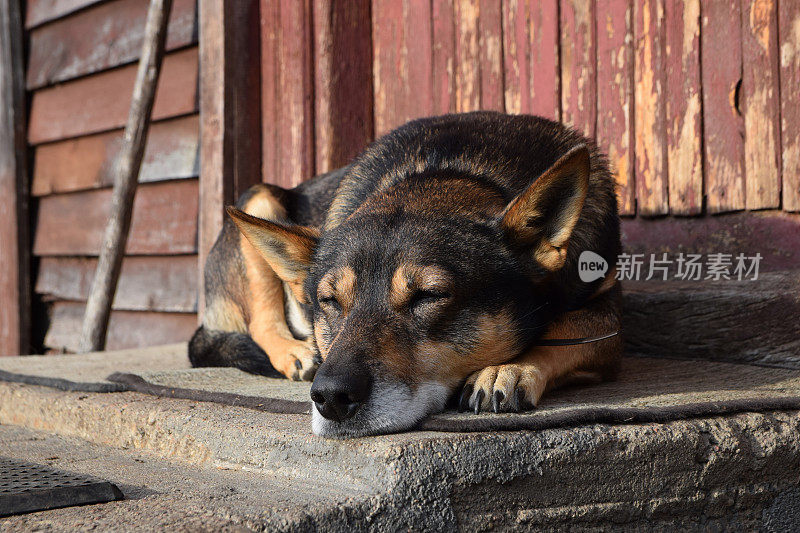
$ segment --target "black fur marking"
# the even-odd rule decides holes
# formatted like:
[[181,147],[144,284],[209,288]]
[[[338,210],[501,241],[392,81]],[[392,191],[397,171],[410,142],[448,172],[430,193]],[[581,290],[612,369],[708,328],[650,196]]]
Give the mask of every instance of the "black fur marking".
[[193,367],[234,367],[249,373],[273,377],[282,377],[280,373],[272,367],[266,354],[252,339],[249,335],[240,333],[217,331],[210,331],[201,325],[196,331],[189,343],[189,358]]

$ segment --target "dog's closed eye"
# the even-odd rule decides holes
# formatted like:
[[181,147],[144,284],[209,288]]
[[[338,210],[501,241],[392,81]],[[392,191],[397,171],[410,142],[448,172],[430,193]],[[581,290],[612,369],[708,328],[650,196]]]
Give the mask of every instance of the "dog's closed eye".
[[444,291],[428,290],[418,290],[411,297],[408,304],[409,309],[413,310],[432,305],[440,304],[445,302],[451,298],[450,294]]

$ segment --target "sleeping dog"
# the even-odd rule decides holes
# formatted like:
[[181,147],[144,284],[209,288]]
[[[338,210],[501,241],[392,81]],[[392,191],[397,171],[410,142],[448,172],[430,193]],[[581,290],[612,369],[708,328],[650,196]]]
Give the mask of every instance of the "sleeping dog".
[[414,120],[373,142],[352,164],[287,190],[269,185],[254,186],[233,207],[204,267],[206,307],[202,324],[190,342],[189,355],[193,366],[231,366],[253,373],[312,381],[312,431],[323,436],[355,436],[403,431],[443,408],[452,396],[462,409],[508,412],[533,408],[548,389],[575,378],[589,376],[612,379],[623,348],[620,336],[569,346],[546,345],[545,338],[588,338],[619,330],[620,294],[612,272],[591,282],[580,281],[577,259],[584,250],[594,252],[613,265],[621,248],[614,180],[606,160],[592,142],[571,129],[539,117],[477,112]]

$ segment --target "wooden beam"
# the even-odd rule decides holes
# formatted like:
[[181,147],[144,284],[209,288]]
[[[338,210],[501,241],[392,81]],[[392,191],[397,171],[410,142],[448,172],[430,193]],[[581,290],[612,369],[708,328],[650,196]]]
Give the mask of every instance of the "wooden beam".
[[[134,204],[134,215],[126,250],[128,254],[147,255],[192,254],[196,252],[197,240],[198,188],[197,179],[181,180],[139,185]],[[83,255],[90,256],[98,254],[105,224],[108,218],[111,199],[111,189],[102,189],[74,193],[52,195],[40,198],[33,249],[34,255]]]
[[[157,311],[162,312],[196,312],[197,286],[197,257],[193,255],[166,256],[126,256],[123,261],[118,286],[113,303],[113,310]],[[85,301],[96,270],[97,259],[84,257],[44,257],[40,260],[36,282],[36,293],[48,301],[58,300]]]
[[635,179],[637,195],[637,214],[647,216],[668,214],[668,181],[666,127],[666,112],[664,58],[664,0],[642,0],[634,2],[634,65]]
[[50,21],[60,18],[96,3],[102,2],[106,0],[27,0],[26,7],[25,28],[30,29]]
[[[28,61],[27,86],[29,90],[104,70],[137,60],[141,49],[148,3],[141,0],[118,0],[91,7],[67,18],[45,25],[30,32],[30,51]],[[166,49],[173,50],[197,43],[197,25],[196,0],[175,0],[170,16]]]
[[778,28],[778,0],[743,0],[742,5],[742,111],[744,118],[745,137],[744,146],[746,205],[748,210],[780,207],[781,187],[780,118]]
[[[206,258],[222,226],[225,206],[234,203],[237,197],[250,186],[261,181],[261,87],[260,83],[261,59],[259,40],[259,0],[238,0],[234,2],[221,0],[199,0],[200,30],[200,107],[201,113],[200,136],[200,167],[198,241],[198,267],[202,273]],[[203,277],[199,276],[200,308],[202,311]]]
[[[119,128],[125,125],[137,69],[135,64],[35,91],[32,96],[28,137],[30,144],[39,144]],[[162,72],[157,89],[152,119],[159,120],[197,112],[198,51],[196,47],[166,54],[162,67]]]
[[371,34],[370,0],[354,0],[346,2],[337,2],[333,0],[314,0],[313,9],[315,67],[314,110],[316,173],[320,174],[344,166],[363,150],[373,135],[372,41]]
[[745,209],[745,187],[743,145],[744,126],[739,106],[739,100],[742,78],[741,21],[741,6],[739,0],[720,0],[701,3],[701,66],[703,101],[704,173],[707,210],[711,213]]
[[667,116],[667,166],[669,170],[669,208],[671,214],[684,215],[699,215],[702,210],[703,180],[702,173],[702,130],[701,107],[700,66],[700,0],[687,0],[680,2],[665,2],[666,31],[666,48],[665,52]]
[[633,6],[631,0],[608,0],[597,14],[597,142],[607,155],[616,175],[619,212],[624,215],[635,215],[635,193],[633,143],[633,48],[632,44],[633,32],[632,26]]
[[27,171],[24,73],[23,58],[23,28],[19,0],[0,0],[0,221],[0,325],[0,355],[13,355],[29,352],[30,346],[30,269]]
[[560,5],[561,95],[561,120],[586,136],[594,137],[596,130],[597,108],[596,47],[597,41],[595,21],[597,7],[594,0],[562,0]]
[[[32,186],[32,195],[39,196],[112,186],[111,171],[123,138],[123,130],[107,132],[37,146],[34,151]],[[195,114],[174,119],[156,122],[151,127],[139,175],[139,183],[198,177],[199,137],[199,117]]]
[[782,190],[783,208],[788,211],[800,211],[800,2],[782,1],[779,5],[779,47],[781,51],[780,66],[781,126],[782,167]]

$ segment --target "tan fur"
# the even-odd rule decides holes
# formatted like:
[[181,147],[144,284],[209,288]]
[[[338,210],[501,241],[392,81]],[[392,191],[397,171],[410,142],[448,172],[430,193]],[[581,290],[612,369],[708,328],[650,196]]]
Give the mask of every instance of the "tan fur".
[[222,298],[215,298],[206,308],[204,312],[203,319],[204,325],[210,329],[215,330],[230,331],[240,333],[247,333],[247,327],[246,320],[241,308],[237,303],[231,300]]
[[394,309],[400,309],[406,306],[416,291],[434,291],[446,293],[451,291],[452,280],[447,272],[435,266],[426,266],[409,263],[403,263],[395,271],[390,284],[389,303]]
[[[592,378],[612,380],[617,371],[618,357],[623,348],[622,337],[618,335],[604,340],[586,344],[563,346],[536,346],[505,364],[490,366],[471,375],[466,382],[474,387],[470,400],[470,408],[480,401],[482,407],[487,408],[496,392],[500,391],[502,397],[501,410],[507,410],[516,401],[515,394],[517,389],[522,391],[526,402],[536,405],[546,391],[574,380]],[[596,297],[583,309],[565,314],[552,324],[543,338],[574,338],[598,336],[618,330],[620,326],[618,308],[619,291],[617,286],[614,291]]]
[[496,314],[479,317],[478,334],[475,347],[468,357],[458,352],[457,348],[448,343],[428,342],[421,344],[417,358],[418,363],[414,371],[418,380],[437,379],[448,385],[458,383],[465,376],[491,365],[496,365],[507,361],[521,350],[516,336],[509,311],[502,311]]
[[341,307],[343,315],[347,315],[354,304],[356,287],[356,273],[351,267],[347,266],[330,271],[323,277],[318,286],[317,295],[318,300],[323,300],[327,298],[333,298],[338,302]]
[[[589,168],[589,153],[586,147],[578,147],[564,156],[558,161],[511,204],[504,216],[503,223],[507,230],[520,239],[537,245],[534,251],[534,259],[545,268],[551,271],[559,270],[566,261],[566,247],[573,230],[579,219],[588,190]],[[531,225],[529,221],[543,219],[546,214],[542,205],[546,200],[550,188],[556,186],[564,179],[569,179],[575,187],[576,195],[557,216],[553,224],[557,231],[550,235],[541,235],[537,224]]]
[[[311,343],[295,339],[287,326],[285,314],[283,283],[260,251],[254,247],[249,238],[240,239],[240,248],[245,264],[250,295],[249,304],[250,321],[247,328],[254,341],[267,353],[271,363],[278,371],[290,378],[297,379],[307,370],[314,366],[313,361],[314,350]],[[277,199],[265,187],[252,197],[245,207],[245,212],[250,215],[268,218],[275,220],[284,220],[287,212]],[[301,363],[301,368],[297,368],[297,361]]]

